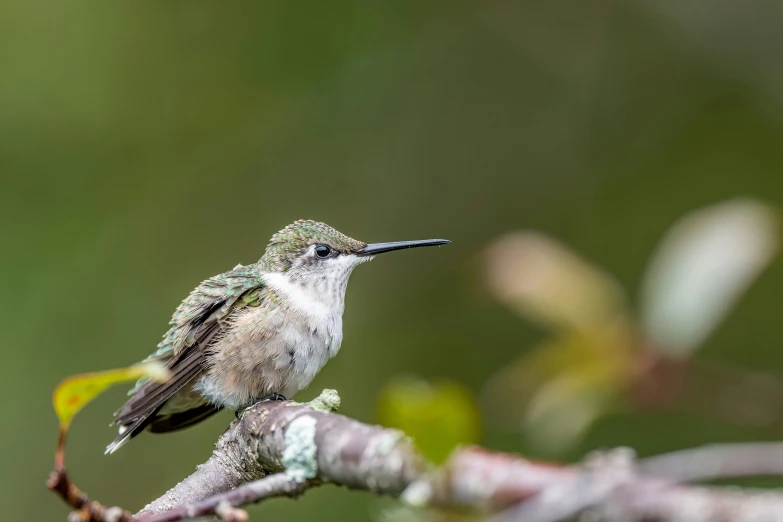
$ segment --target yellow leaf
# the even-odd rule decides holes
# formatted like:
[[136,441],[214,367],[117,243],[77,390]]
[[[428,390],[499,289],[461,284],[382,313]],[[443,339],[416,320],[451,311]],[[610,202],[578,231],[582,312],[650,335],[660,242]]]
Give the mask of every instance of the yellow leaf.
[[162,382],[170,377],[169,371],[160,363],[156,361],[151,361],[124,368],[76,375],[66,378],[58,385],[53,394],[53,401],[54,407],[60,421],[61,429],[67,430],[73,417],[89,402],[109,386],[121,382],[135,380],[145,377]]

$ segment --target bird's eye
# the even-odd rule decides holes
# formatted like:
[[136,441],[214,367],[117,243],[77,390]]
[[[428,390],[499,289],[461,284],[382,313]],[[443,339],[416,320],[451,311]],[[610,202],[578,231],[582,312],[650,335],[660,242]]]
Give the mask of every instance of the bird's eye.
[[315,251],[316,255],[320,258],[326,258],[330,255],[331,251],[331,250],[328,246],[324,245],[317,245],[315,249]]

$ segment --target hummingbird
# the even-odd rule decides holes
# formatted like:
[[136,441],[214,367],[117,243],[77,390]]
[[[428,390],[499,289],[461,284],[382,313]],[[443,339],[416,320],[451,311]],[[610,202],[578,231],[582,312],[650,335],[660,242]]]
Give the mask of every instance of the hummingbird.
[[106,449],[106,453],[113,453],[129,440],[146,429],[154,433],[170,432],[194,425],[224,408],[240,411],[261,400],[285,400],[305,388],[328,361],[338,353],[343,338],[342,321],[347,283],[354,268],[379,254],[403,249],[448,244],[449,240],[435,239],[368,244],[351,238],[320,222],[300,219],[273,235],[258,263],[241,265],[204,281],[177,307],[170,322],[171,326],[154,352],[144,361],[161,361],[170,372],[171,378],[164,383],[141,378],[129,392],[130,398],[115,414],[113,424],[119,426],[119,435]]

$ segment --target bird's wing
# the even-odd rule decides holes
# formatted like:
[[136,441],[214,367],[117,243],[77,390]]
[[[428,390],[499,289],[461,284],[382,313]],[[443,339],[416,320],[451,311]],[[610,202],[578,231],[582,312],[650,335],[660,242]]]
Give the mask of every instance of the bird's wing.
[[[239,266],[230,271],[202,282],[177,308],[170,322],[171,326],[155,352],[144,360],[157,360],[165,363],[172,375],[168,381],[162,383],[141,379],[128,394],[132,396],[115,414],[114,423],[121,426],[121,433],[108,449],[116,449],[123,443],[143,430],[153,420],[156,413],[166,401],[201,372],[204,366],[206,350],[224,333],[227,318],[241,308],[258,305],[262,295],[263,279],[254,265]],[[210,415],[200,412],[198,421]]]

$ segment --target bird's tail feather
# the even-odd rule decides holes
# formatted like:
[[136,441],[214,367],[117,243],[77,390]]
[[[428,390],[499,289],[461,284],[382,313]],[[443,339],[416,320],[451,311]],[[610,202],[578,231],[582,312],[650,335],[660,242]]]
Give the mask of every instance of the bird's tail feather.
[[111,454],[115,452],[133,437],[145,429],[151,419],[148,417],[144,417],[129,425],[120,425],[118,432],[119,433],[115,440],[106,447],[105,454]]

